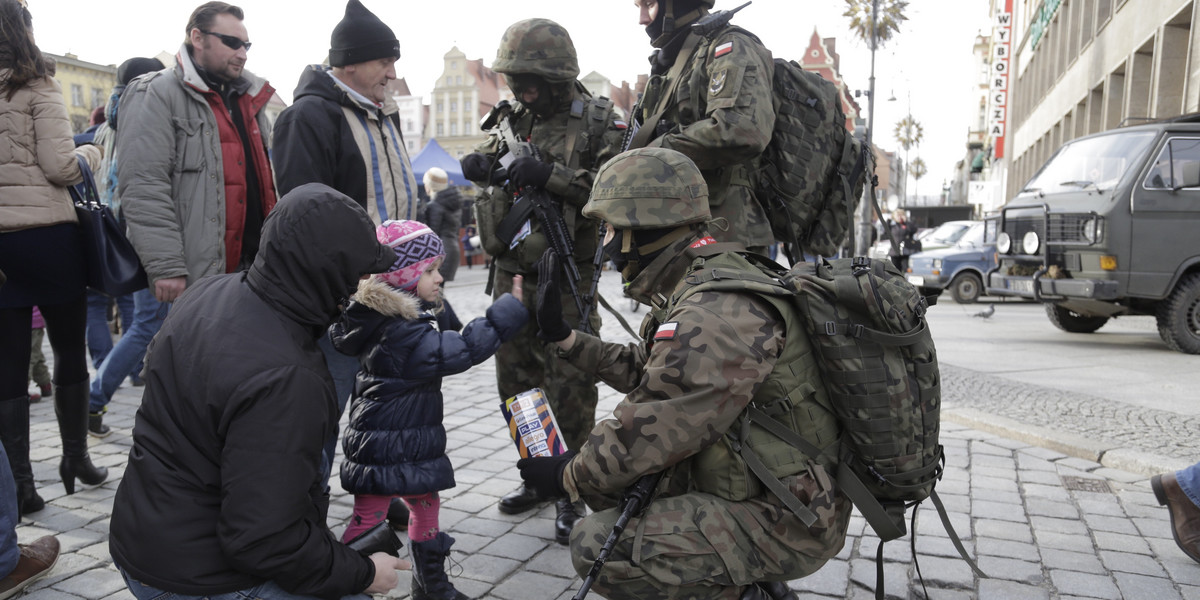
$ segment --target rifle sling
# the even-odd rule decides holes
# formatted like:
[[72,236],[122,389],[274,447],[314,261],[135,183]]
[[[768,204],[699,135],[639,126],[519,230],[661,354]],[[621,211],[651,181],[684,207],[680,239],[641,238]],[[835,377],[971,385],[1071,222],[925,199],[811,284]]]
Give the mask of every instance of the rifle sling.
[[514,202],[512,206],[496,228],[495,236],[506,246],[511,247],[514,238],[524,224],[530,217],[533,210],[533,202],[522,197],[518,197]]
[[677,55],[675,61],[667,76],[671,84],[658,99],[655,113],[644,121],[629,146],[630,149],[645,147],[651,140],[657,130],[657,124],[670,106],[675,92],[679,85],[681,76],[685,65],[690,62],[692,54],[703,37],[693,32],[688,32],[688,38]]

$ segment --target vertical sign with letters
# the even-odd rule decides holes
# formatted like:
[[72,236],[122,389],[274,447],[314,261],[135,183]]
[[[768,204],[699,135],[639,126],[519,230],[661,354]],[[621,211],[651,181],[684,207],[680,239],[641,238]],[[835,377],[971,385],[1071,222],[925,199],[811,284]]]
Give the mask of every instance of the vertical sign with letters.
[[1009,92],[1012,21],[1012,10],[1013,0],[997,0],[993,28],[989,92],[988,127],[989,136],[992,140],[993,158],[1004,158],[1004,143],[1007,121]]

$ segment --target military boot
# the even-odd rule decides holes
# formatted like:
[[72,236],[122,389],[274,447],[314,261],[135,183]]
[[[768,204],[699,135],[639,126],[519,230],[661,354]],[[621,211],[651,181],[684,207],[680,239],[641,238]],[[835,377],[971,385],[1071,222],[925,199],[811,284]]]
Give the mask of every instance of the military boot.
[[21,396],[0,401],[0,436],[6,452],[16,485],[18,513],[22,515],[40,511],[44,508],[45,502],[37,493],[30,461],[29,433],[30,429],[30,400],[28,396]]
[[759,582],[755,584],[748,586],[740,597],[740,600],[798,600],[798,596],[794,591],[790,590],[785,582]]
[[581,520],[586,512],[586,507],[582,501],[573,503],[566,499],[559,499],[556,503],[555,536],[556,542],[561,545],[568,545],[571,532],[576,523]]

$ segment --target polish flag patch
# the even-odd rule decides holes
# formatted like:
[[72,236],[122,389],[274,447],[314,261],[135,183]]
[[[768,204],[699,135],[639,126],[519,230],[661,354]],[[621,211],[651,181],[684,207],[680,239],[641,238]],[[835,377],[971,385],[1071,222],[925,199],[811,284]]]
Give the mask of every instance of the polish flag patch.
[[654,341],[665,340],[670,340],[675,338],[677,330],[678,324],[677,322],[668,322],[659,326],[653,337]]
[[720,57],[732,52],[734,42],[730,41],[719,45],[714,48],[713,55],[715,58]]

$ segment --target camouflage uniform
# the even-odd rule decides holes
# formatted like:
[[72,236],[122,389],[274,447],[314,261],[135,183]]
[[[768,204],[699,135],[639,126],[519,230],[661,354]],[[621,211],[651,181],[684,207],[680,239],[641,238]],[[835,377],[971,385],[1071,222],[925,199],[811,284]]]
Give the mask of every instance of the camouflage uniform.
[[[575,79],[579,72],[572,43],[565,29],[546,19],[533,19],[517,23],[505,31],[493,70],[507,75],[527,73],[541,76],[555,86],[557,110],[546,119],[521,104],[516,107],[511,120],[514,130],[540,149],[542,161],[553,163],[553,172],[543,189],[560,205],[574,243],[574,259],[580,274],[580,292],[586,293],[591,283],[599,222],[581,216],[581,207],[586,203],[596,169],[619,151],[625,127],[609,101],[595,101]],[[496,353],[498,394],[503,399],[537,386],[544,389],[569,448],[579,448],[595,421],[595,407],[599,399],[594,380],[560,359],[536,335],[536,326],[528,325]],[[513,274],[523,274],[526,303],[532,310],[538,281],[536,262],[548,248],[548,241],[537,218],[530,217],[531,232],[510,248],[496,240],[495,229],[513,204],[513,191],[501,185],[490,185],[480,194],[475,205],[479,231],[484,248],[494,257],[494,297],[510,291]],[[580,328],[580,315],[563,281],[564,315],[573,327]],[[498,133],[494,134],[476,150],[493,159],[502,141]],[[593,309],[590,320],[594,332],[600,330],[600,317]],[[573,148],[568,153],[568,138],[574,138]],[[571,120],[582,121],[572,128]]]
[[[678,598],[735,599],[753,582],[790,580],[813,573],[842,549],[851,507],[829,479],[837,457],[823,457],[820,466],[783,478],[784,485],[818,516],[808,528],[775,496],[760,489],[739,502],[700,489],[707,471],[733,468],[734,463],[710,456],[752,400],[760,406],[773,395],[770,382],[778,366],[787,372],[795,366],[776,364],[786,344],[802,344],[800,356],[812,355],[807,336],[785,337],[785,321],[775,306],[757,295],[706,290],[684,295],[687,274],[706,262],[747,263],[726,244],[716,244],[699,229],[670,246],[630,281],[630,294],[655,307],[642,324],[642,344],[617,345],[577,332],[574,346],[562,354],[575,365],[627,395],[609,418],[596,425],[583,449],[566,466],[563,485],[572,498],[583,497],[599,511],[578,523],[571,537],[572,559],[581,577],[589,571],[620,512],[612,507],[622,491],[646,474],[669,469],[657,497],[640,517],[630,522],[593,587],[607,598]],[[626,154],[602,168],[585,214],[601,216],[617,229],[687,224],[705,220],[709,212],[687,207],[703,203],[703,185],[695,169],[674,170],[688,160],[677,153],[648,149]],[[810,424],[797,431],[819,447],[835,447],[839,429],[826,401],[798,405],[789,416]],[[646,186],[647,181],[660,182],[658,191]],[[690,202],[677,202],[681,189]],[[644,158],[667,158],[660,165]],[[641,195],[635,204],[628,191]]]
[[[726,225],[714,224],[710,232],[719,241],[739,242],[748,247],[768,246],[773,238],[766,214],[756,200],[753,190],[760,157],[770,141],[775,121],[772,97],[773,57],[755,36],[737,27],[727,26],[707,37],[702,37],[690,56],[678,55],[674,62],[685,61],[661,120],[671,130],[650,140],[645,146],[677,150],[691,159],[702,172],[709,188],[710,207],[714,219],[725,218]],[[646,127],[656,127],[646,121],[661,108],[662,97],[672,89],[671,71],[651,75],[635,118]],[[687,21],[675,23],[678,29],[687,28]]]

